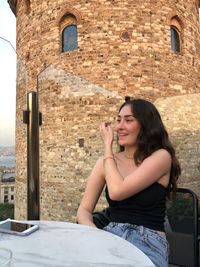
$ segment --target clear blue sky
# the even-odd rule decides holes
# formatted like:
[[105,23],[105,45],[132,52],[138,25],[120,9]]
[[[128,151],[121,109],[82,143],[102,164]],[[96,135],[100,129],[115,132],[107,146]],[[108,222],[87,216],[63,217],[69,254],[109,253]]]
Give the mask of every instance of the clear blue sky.
[[16,55],[15,50],[11,47],[11,43],[15,49],[16,37],[16,19],[9,6],[6,0],[0,0],[0,37],[4,38],[10,42],[5,41],[0,38],[0,146],[10,146],[15,144],[15,121],[16,99]]

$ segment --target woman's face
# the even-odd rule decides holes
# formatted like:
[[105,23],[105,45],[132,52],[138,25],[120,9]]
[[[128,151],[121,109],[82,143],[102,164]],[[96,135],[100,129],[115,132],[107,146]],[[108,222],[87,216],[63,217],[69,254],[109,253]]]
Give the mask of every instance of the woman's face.
[[137,138],[141,128],[141,126],[140,124],[133,115],[132,111],[131,110],[131,106],[129,105],[125,105],[120,111],[118,115],[116,129],[118,140],[119,145],[124,146],[135,146],[137,143]]

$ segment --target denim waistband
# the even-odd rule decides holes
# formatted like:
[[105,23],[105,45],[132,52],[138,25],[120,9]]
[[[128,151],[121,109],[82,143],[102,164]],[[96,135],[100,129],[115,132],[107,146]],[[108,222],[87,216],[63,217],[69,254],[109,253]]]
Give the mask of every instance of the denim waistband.
[[164,235],[164,232],[156,230],[140,225],[136,225],[128,223],[122,223],[112,222],[109,224],[110,226],[113,225],[113,226],[118,225],[124,232],[127,228],[132,229],[138,231],[141,235],[145,235],[143,234],[150,232],[148,231],[154,232],[160,234],[162,234],[163,233]]

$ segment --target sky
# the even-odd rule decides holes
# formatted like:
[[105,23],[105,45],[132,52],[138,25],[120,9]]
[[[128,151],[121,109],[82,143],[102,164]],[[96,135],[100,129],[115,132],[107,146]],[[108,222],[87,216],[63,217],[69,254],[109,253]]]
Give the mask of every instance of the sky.
[[[15,114],[16,104],[16,54],[15,50],[16,38],[16,20],[15,16],[12,12],[6,0],[0,0],[0,146],[11,146],[15,145]],[[7,40],[3,40],[3,38]]]

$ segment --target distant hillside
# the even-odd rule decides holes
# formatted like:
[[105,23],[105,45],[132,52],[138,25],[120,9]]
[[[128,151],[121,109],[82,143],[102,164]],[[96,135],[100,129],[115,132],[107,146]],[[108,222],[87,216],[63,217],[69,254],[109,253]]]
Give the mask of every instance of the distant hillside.
[[0,155],[3,156],[14,156],[15,154],[15,147],[14,146],[10,146],[6,147],[0,146]]

